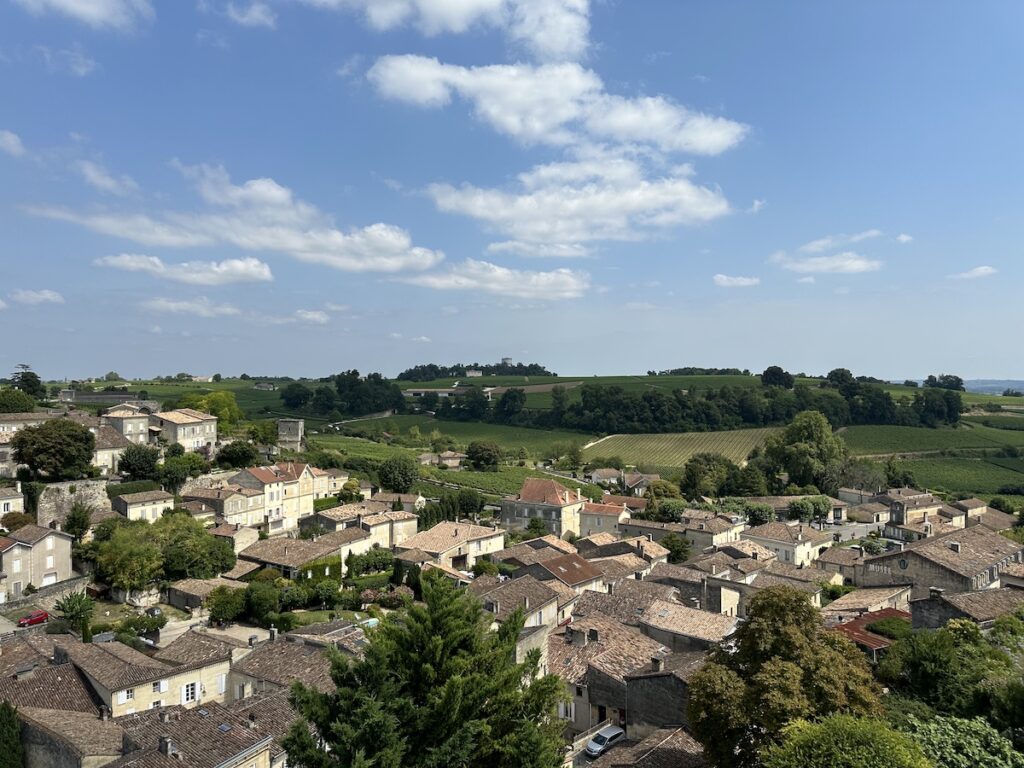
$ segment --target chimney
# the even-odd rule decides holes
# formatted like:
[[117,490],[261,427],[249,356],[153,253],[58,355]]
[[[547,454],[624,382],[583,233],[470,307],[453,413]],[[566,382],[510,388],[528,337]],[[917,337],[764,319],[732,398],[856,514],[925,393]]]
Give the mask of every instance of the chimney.
[[272,625],[269,629],[269,641],[272,642],[276,641],[277,637],[278,631],[276,627]]
[[524,599],[524,608],[525,610],[529,610],[530,606],[529,596],[525,596]]
[[589,642],[599,642],[599,631],[595,628],[588,629],[587,638]]
[[169,736],[164,735],[159,737],[159,752],[168,757],[173,757],[177,754],[172,741]]
[[935,586],[931,586],[929,589],[929,599],[937,599],[941,597],[944,592],[944,589]]
[[32,678],[36,668],[36,663],[30,663],[16,669],[14,677],[18,681]]
[[100,705],[100,717],[101,721],[105,722],[109,721],[110,717],[110,709],[105,705]]
[[700,610],[700,602],[699,598],[695,597],[691,597],[689,601],[693,604],[693,608],[697,610]]
[[162,723],[166,723],[170,722],[170,712],[166,710],[161,710],[159,714],[159,721]]
[[248,728],[253,729],[257,728],[257,721],[256,716],[254,712],[250,712],[248,716],[247,723]]
[[248,640],[248,644],[250,648],[255,648],[258,643],[258,635],[253,634],[249,636]]
[[22,486],[21,481],[16,481],[15,487],[15,491],[20,494],[21,492],[22,494]]
[[759,557],[759,553],[755,550],[752,550],[751,555],[750,555],[753,560],[757,561]]
[[652,657],[651,662],[653,672],[661,672],[663,668],[663,660],[658,657]]
[[705,524],[704,522],[700,522],[698,525],[698,530],[702,530],[701,531],[705,530]]
[[949,542],[949,548],[955,553],[959,554],[961,551],[961,544],[958,542]]

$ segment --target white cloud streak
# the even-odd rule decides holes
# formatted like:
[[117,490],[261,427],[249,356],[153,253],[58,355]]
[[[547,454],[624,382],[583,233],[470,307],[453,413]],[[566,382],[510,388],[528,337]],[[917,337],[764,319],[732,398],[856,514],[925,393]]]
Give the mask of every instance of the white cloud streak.
[[238,259],[229,259],[218,262],[198,261],[168,264],[157,257],[139,254],[120,254],[98,258],[93,263],[97,266],[132,272],[143,272],[169,281],[193,285],[212,286],[251,282],[268,282],[274,279],[268,265],[253,257]]
[[75,164],[75,169],[90,186],[102,192],[119,196],[123,196],[135,193],[139,190],[138,184],[128,175],[116,176],[111,173],[102,165],[93,161],[83,160]]
[[440,290],[456,290],[548,301],[572,299],[582,296],[591,285],[588,273],[561,269],[546,272],[514,270],[483,261],[468,259],[460,264],[451,266],[448,271],[418,275],[399,279],[404,282]]
[[882,236],[883,232],[877,229],[870,229],[851,235],[842,234],[836,235],[829,235],[807,243],[801,246],[798,250],[804,253],[819,253],[854,244]]
[[141,23],[150,21],[156,16],[150,0],[14,0],[12,1],[34,15],[57,14],[85,24],[94,28],[109,28],[119,30],[129,30]]
[[896,237],[896,241],[902,244],[907,244],[913,241],[914,238],[910,235],[905,233],[901,233]]
[[723,274],[715,274],[712,279],[715,286],[726,288],[730,288],[753,287],[759,285],[761,281],[759,277],[734,276],[730,276]]
[[35,50],[42,59],[47,69],[53,73],[66,73],[78,77],[85,77],[96,71],[99,67],[99,63],[78,49],[61,49],[55,50],[45,46],[36,46]]
[[211,302],[207,297],[200,296],[192,299],[174,299],[163,297],[159,297],[148,300],[142,304],[143,308],[155,313],[179,314],[192,315],[204,318],[210,318],[241,315],[241,311],[231,304]]
[[51,289],[41,289],[37,290],[19,289],[9,293],[9,298],[15,302],[23,305],[56,304],[63,304],[65,301],[63,296],[59,293]]
[[13,157],[21,157],[26,154],[26,150],[19,136],[15,133],[8,130],[0,130],[0,151],[1,151]]
[[968,280],[984,278],[992,276],[996,274],[998,270],[991,266],[978,266],[967,271],[947,276],[951,279],[964,280]]
[[246,5],[240,5],[232,2],[227,5],[226,11],[227,17],[237,24],[248,27],[260,27],[272,29],[276,27],[277,16],[271,7],[265,2],[257,0]]
[[349,272],[393,272],[428,269],[444,259],[443,253],[414,245],[407,231],[392,225],[379,223],[347,231],[336,228],[331,218],[315,206],[296,197],[292,190],[268,178],[253,179],[238,185],[232,183],[226,170],[219,166],[178,166],[179,170],[194,184],[208,210],[201,213],[167,211],[155,214],[82,212],[53,206],[27,207],[27,211],[37,216],[74,223],[96,232],[132,241],[145,246],[170,247],[201,247],[227,244],[250,251],[282,253],[304,262],[318,264]]
[[770,263],[776,264],[789,271],[806,274],[854,274],[878,271],[883,267],[883,261],[871,259],[851,251],[827,256],[818,256],[802,258],[792,257],[780,252],[772,255],[769,259]]
[[526,144],[568,145],[584,138],[600,141],[646,144],[664,151],[716,155],[738,144],[748,131],[745,125],[727,119],[694,112],[662,96],[629,98],[606,93],[600,76],[576,63],[536,65],[522,64],[469,67],[444,64],[435,58],[413,55],[382,56],[366,74],[383,97],[425,108],[436,108],[449,104],[455,95],[471,103],[476,117],[498,131]]

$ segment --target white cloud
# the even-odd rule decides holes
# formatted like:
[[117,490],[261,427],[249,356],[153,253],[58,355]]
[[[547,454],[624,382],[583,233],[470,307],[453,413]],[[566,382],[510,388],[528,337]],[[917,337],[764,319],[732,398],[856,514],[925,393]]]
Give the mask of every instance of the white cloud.
[[897,242],[903,244],[907,244],[913,241],[913,237],[911,235],[904,233],[900,233],[896,238]]
[[229,259],[218,262],[196,261],[173,264],[167,264],[157,257],[138,254],[121,254],[98,258],[93,262],[95,266],[105,267],[134,272],[145,272],[164,279],[185,284],[211,286],[245,282],[266,282],[274,279],[268,265],[253,257],[238,259]]
[[762,199],[755,199],[752,204],[748,210],[748,213],[755,214],[760,212],[767,204],[766,200]]
[[430,343],[431,339],[426,336],[418,336],[416,337],[411,337],[410,341],[422,343]]
[[90,75],[99,68],[99,63],[78,49],[62,49],[54,50],[45,46],[36,46],[35,50],[41,58],[50,72],[59,73],[67,73],[79,77],[84,77]]
[[715,274],[712,279],[715,286],[726,288],[747,287],[751,287],[759,285],[761,281],[759,277],[731,276],[720,274]]
[[214,303],[206,297],[201,296],[191,299],[174,299],[159,297],[151,299],[143,303],[143,307],[153,312],[173,314],[186,314],[206,318],[211,318],[225,316],[233,316],[241,314],[240,310],[232,305],[224,303]]
[[7,304],[1,299],[0,300],[0,310],[3,310],[7,308]]
[[799,251],[806,253],[819,253],[879,237],[884,233],[877,229],[870,229],[851,235],[842,234],[826,236],[800,246]]
[[250,27],[263,27],[272,29],[276,27],[276,14],[267,3],[255,0],[247,5],[241,6],[233,2],[227,4],[226,13],[229,19],[240,25]]
[[816,278],[812,276],[806,276],[804,277],[798,278],[796,282],[800,284],[816,284]]
[[304,310],[300,309],[295,311],[295,317],[298,322],[323,325],[329,322],[330,318],[326,312],[317,310]]
[[20,157],[26,154],[25,148],[19,136],[11,131],[5,130],[0,130],[0,151],[15,157]]
[[327,9],[352,10],[363,13],[369,26],[379,30],[388,30],[412,24],[428,37],[443,33],[463,33],[478,27],[503,29],[513,44],[521,47],[539,60],[574,60],[584,55],[589,45],[589,0],[302,0],[305,4]]
[[325,309],[332,312],[346,312],[352,308],[348,305],[337,304],[332,302],[327,302],[325,305]]
[[35,16],[50,13],[62,15],[95,28],[107,27],[122,30],[131,29],[139,23],[149,21],[156,15],[149,0],[12,0]]
[[116,177],[100,164],[92,161],[83,160],[77,163],[75,167],[86,183],[100,191],[119,196],[127,195],[138,191],[138,185],[130,176],[124,175]]
[[798,273],[831,274],[853,274],[877,271],[882,268],[883,262],[879,260],[874,260],[850,251],[832,255],[801,258],[792,257],[780,252],[772,255],[769,261],[780,266],[784,269]]
[[497,295],[542,300],[563,300],[577,298],[583,295],[590,286],[590,279],[587,273],[561,269],[545,272],[521,271],[499,266],[488,262],[468,259],[460,264],[454,265],[446,272],[430,273],[400,279],[404,282],[440,290],[464,290]]
[[371,271],[392,272],[428,269],[444,259],[443,253],[414,245],[408,232],[393,225],[378,223],[347,231],[338,230],[331,217],[315,206],[296,197],[292,190],[268,178],[253,179],[238,185],[232,183],[226,170],[219,166],[178,166],[179,170],[192,181],[208,209],[203,213],[166,211],[152,215],[141,213],[87,213],[56,207],[27,207],[30,213],[47,218],[75,223],[94,231],[132,241],[146,246],[187,247],[230,245],[250,251],[283,253],[303,262],[320,264],[344,271],[357,272]]
[[381,56],[366,75],[384,97],[422,107],[445,107],[457,95],[471,104],[478,119],[500,132],[527,144],[567,145],[585,137],[598,141],[648,144],[664,151],[716,155],[738,144],[749,129],[741,123],[689,110],[662,96],[630,98],[606,93],[600,76],[576,63],[536,65],[522,64],[467,67],[440,63],[437,59],[415,55]]
[[998,273],[996,268],[989,266],[979,266],[963,272],[947,276],[951,279],[976,279],[989,277]]
[[50,289],[31,290],[25,289],[19,289],[10,293],[9,297],[17,303],[28,305],[35,305],[47,303],[60,304],[64,303],[64,297],[59,293]]
[[645,169],[634,160],[611,156],[595,156],[569,162],[560,162],[536,167],[520,176],[520,188],[514,190],[433,184],[426,191],[441,211],[472,217],[512,240],[491,245],[490,250],[525,255],[569,257],[587,255],[586,244],[598,241],[630,241],[643,239],[682,225],[697,224],[713,220],[729,212],[729,204],[719,191],[694,184],[688,167],[677,168],[656,179],[647,178]]

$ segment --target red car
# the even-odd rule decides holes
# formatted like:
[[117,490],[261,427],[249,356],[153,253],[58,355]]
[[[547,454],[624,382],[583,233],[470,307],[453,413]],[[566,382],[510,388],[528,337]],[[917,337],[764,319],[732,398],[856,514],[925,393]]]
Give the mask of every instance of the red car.
[[18,619],[17,624],[18,628],[31,626],[46,623],[49,619],[49,613],[43,610],[36,610]]

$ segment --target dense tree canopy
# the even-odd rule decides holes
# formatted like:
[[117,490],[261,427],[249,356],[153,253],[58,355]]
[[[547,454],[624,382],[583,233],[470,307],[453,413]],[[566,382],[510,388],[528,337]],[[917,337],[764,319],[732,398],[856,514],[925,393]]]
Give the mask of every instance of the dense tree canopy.
[[30,412],[34,410],[35,404],[35,400],[29,395],[17,388],[8,388],[4,389],[0,389],[0,413],[15,413]]
[[819,722],[797,721],[785,729],[783,742],[766,750],[763,761],[764,768],[934,768],[910,737],[892,729],[882,721],[845,715],[834,715]]
[[912,716],[907,718],[901,727],[920,747],[923,753],[939,768],[1024,768],[1024,754],[1015,751],[1012,742],[1003,736],[981,718],[968,720],[952,717],[932,716],[922,720]]
[[92,462],[95,445],[95,437],[89,429],[70,419],[56,417],[36,426],[25,427],[17,432],[11,441],[15,462],[26,465],[35,477],[52,481],[76,479],[92,474]]
[[515,663],[515,642],[523,622],[520,614],[505,622],[496,634],[489,631],[491,619],[471,593],[456,588],[448,579],[431,576],[422,579],[423,604],[415,604],[404,613],[390,614],[371,636],[363,660],[334,655],[332,675],[337,689],[324,694],[299,685],[292,696],[300,718],[284,741],[291,766],[304,768],[559,768],[564,761],[562,723],[555,714],[556,703],[563,697],[563,683],[553,675],[538,676],[539,654],[534,650],[523,665]]
[[156,480],[159,476],[158,464],[160,456],[159,448],[134,443],[124,449],[119,462],[119,472],[128,477],[133,481],[144,480]]
[[408,493],[419,476],[418,464],[411,457],[402,455],[395,455],[382,462],[378,470],[378,475],[382,486],[387,490],[398,493]]
[[764,452],[764,462],[767,468],[766,475],[773,477],[781,473],[786,473],[790,483],[800,486],[814,486],[826,493],[836,493],[838,482],[847,457],[846,443],[834,433],[828,421],[821,413],[810,411],[798,414],[790,425],[780,432],[770,436],[766,442]]
[[534,363],[526,364],[520,363],[474,364],[457,364],[449,366],[434,364],[420,364],[405,370],[398,374],[397,379],[403,381],[424,382],[465,377],[468,370],[478,370],[485,376],[497,375],[502,376],[533,376],[548,377],[557,375],[547,370],[544,366]]
[[711,653],[708,663],[691,677],[688,713],[693,733],[704,746],[706,758],[717,768],[753,768],[759,765],[759,751],[782,740],[786,725],[797,719],[842,714],[872,716],[880,713],[879,692],[863,655],[845,637],[826,630],[818,612],[804,593],[785,587],[772,587],[759,592],[750,600],[747,621],[739,627],[732,643],[734,650],[719,649]]
[[236,440],[223,447],[217,452],[216,461],[219,466],[230,468],[241,468],[253,466],[258,462],[259,456],[257,449],[250,443],[243,440]]
[[468,461],[476,471],[496,471],[503,458],[503,450],[497,443],[490,441],[474,441],[469,444],[466,454]]

